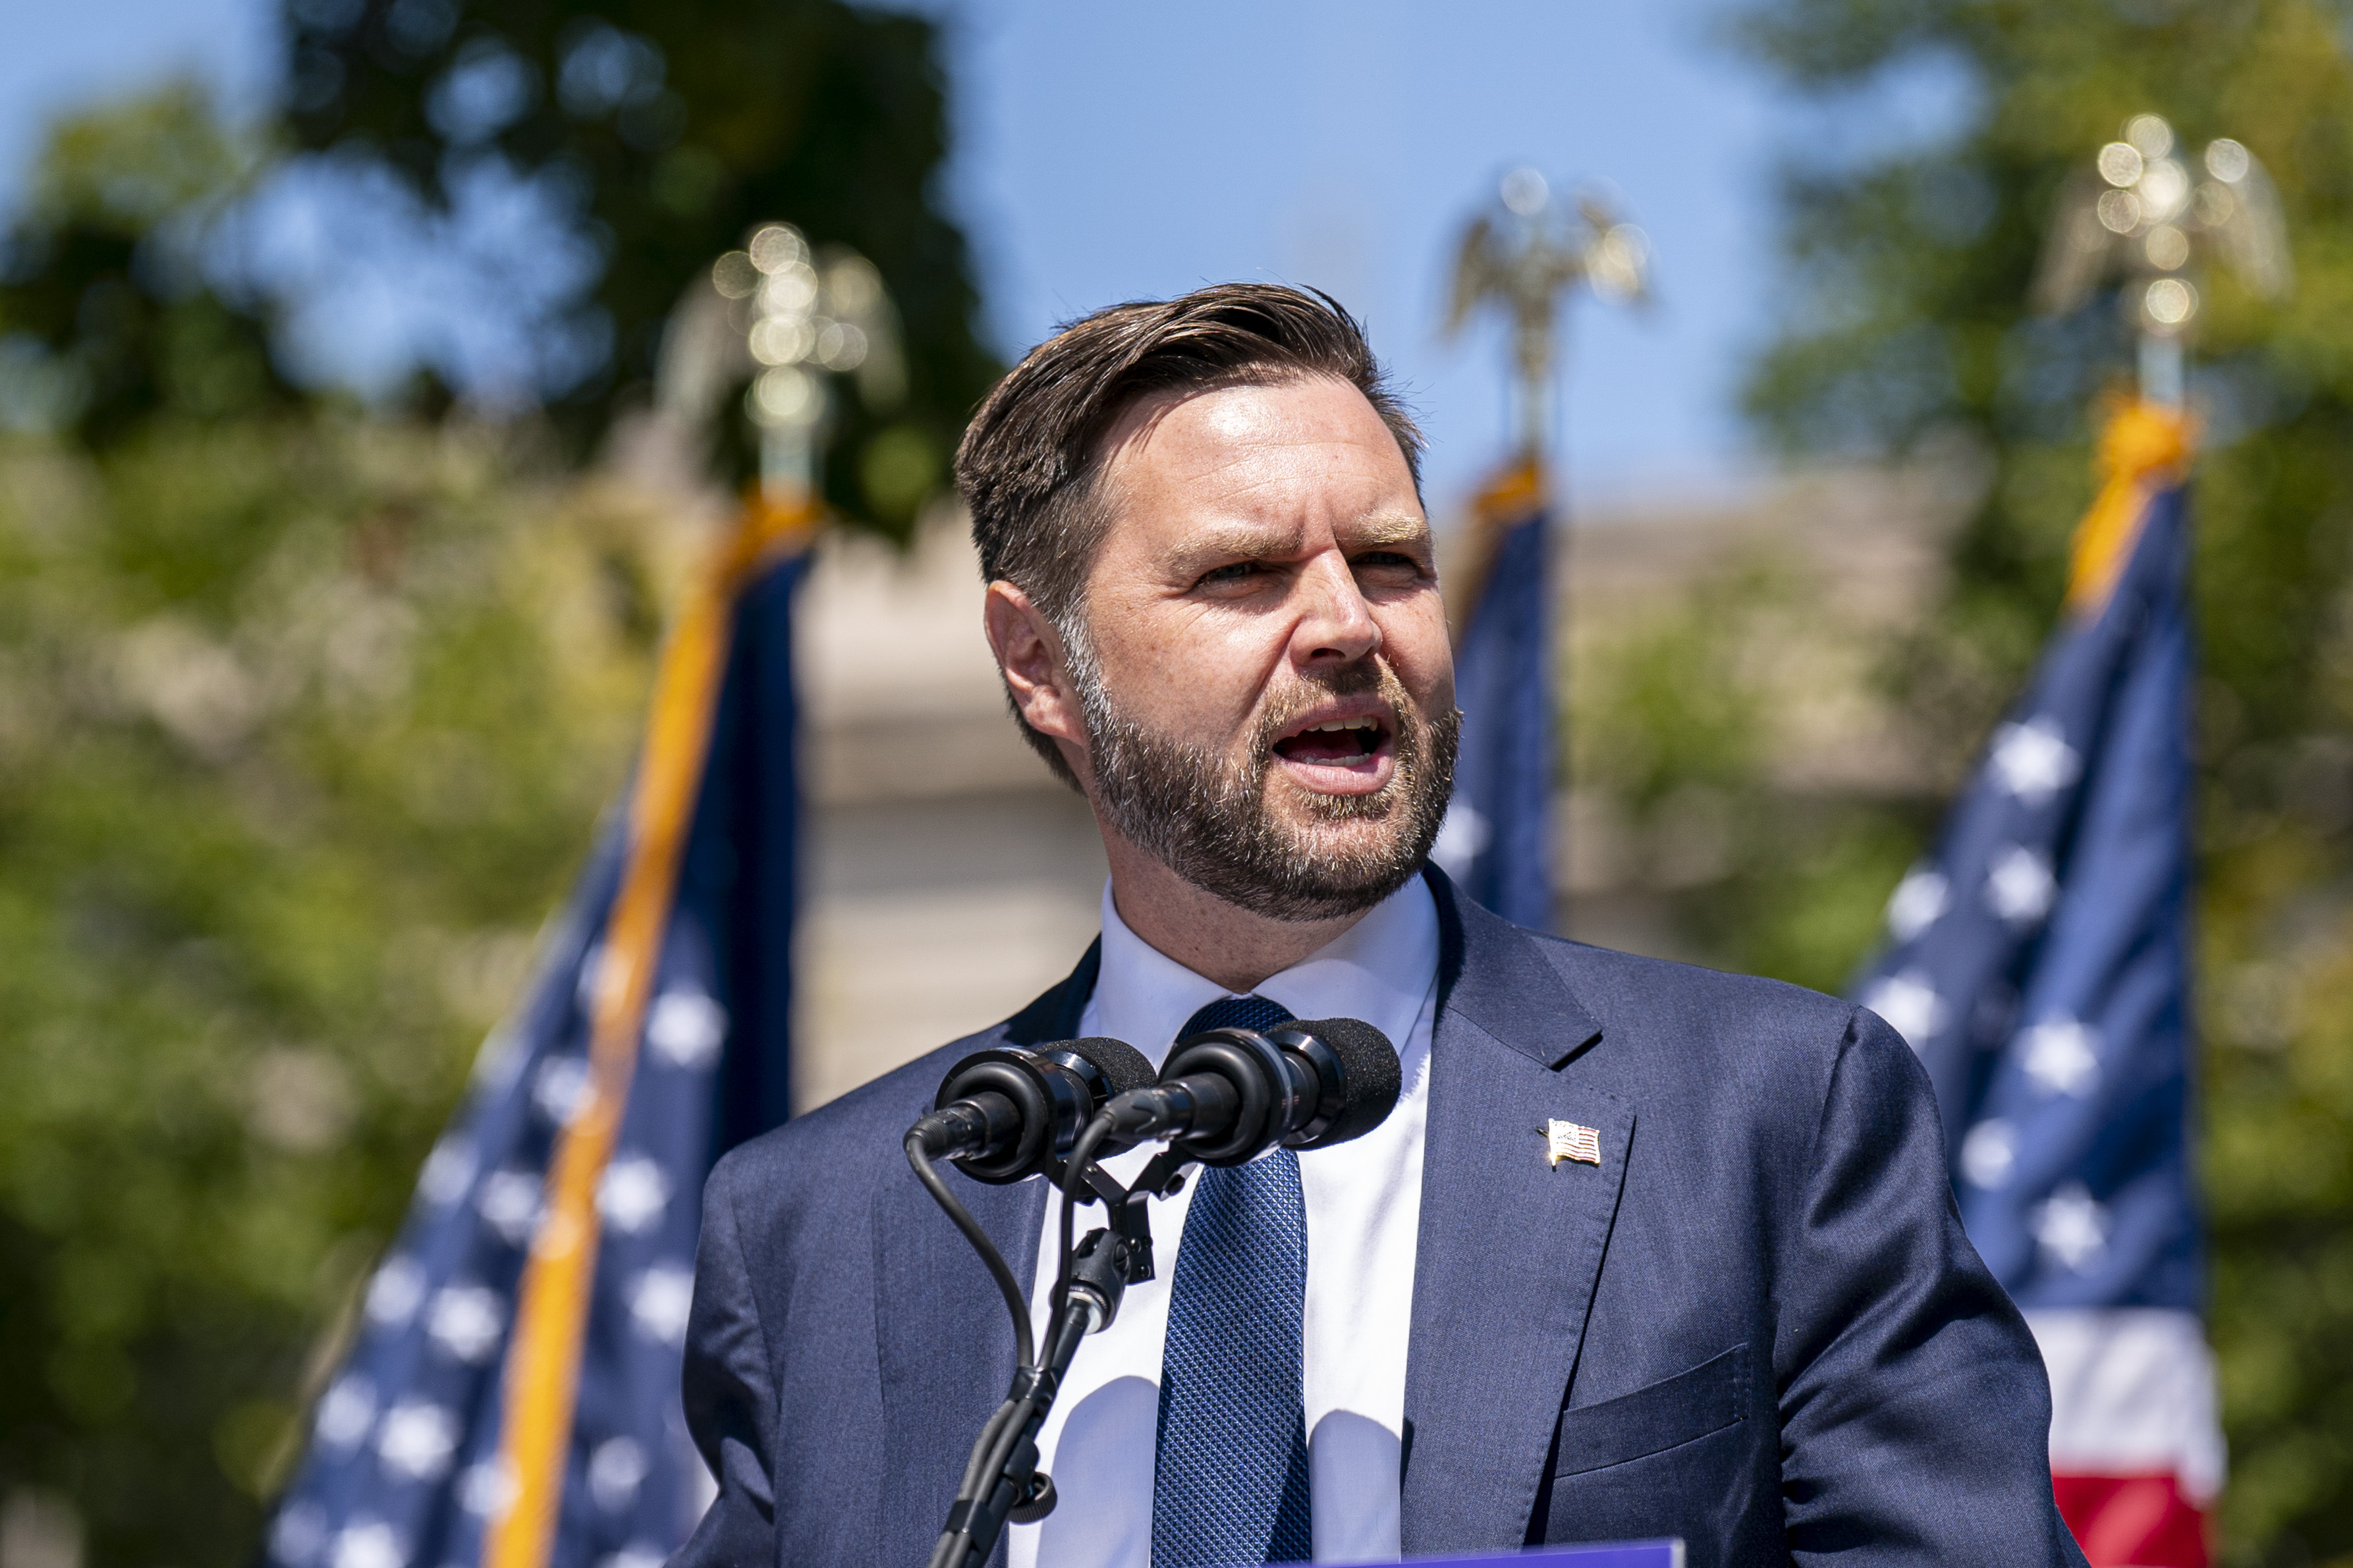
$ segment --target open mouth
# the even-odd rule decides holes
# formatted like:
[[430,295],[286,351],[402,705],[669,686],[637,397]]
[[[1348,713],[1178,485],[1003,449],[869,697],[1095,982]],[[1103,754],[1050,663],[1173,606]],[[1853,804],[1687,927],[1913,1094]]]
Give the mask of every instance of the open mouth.
[[1295,766],[1311,770],[1337,769],[1358,774],[1375,772],[1391,752],[1392,731],[1388,720],[1374,713],[1314,722],[1277,740],[1272,748],[1279,758]]

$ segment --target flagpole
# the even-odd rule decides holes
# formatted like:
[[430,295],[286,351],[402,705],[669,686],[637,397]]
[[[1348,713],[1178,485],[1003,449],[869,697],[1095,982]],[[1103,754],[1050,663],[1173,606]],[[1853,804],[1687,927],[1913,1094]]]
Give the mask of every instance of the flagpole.
[[[1557,392],[1558,340],[1567,296],[1579,286],[1620,303],[1647,303],[1649,248],[1643,231],[1620,218],[1607,197],[1588,189],[1570,204],[1556,202],[1544,174],[1525,165],[1502,177],[1493,205],[1468,223],[1458,243],[1447,331],[1457,336],[1472,315],[1492,304],[1511,321],[1513,456],[1500,478],[1483,490],[1471,518],[1473,590],[1461,598],[1461,630],[1466,637],[1487,600],[1493,567],[1506,533],[1534,512],[1546,529],[1559,475]],[[1567,794],[1566,701],[1555,704],[1543,792]],[[1565,614],[1547,618],[1553,640],[1541,653],[1551,676],[1565,663]],[[1565,860],[1565,825],[1556,823],[1542,877],[1549,886],[1551,867]],[[1483,847],[1490,840],[1483,825],[1457,837]],[[1551,600],[1553,583],[1541,584],[1543,599]],[[1538,552],[1548,577],[1550,552]],[[1542,923],[1556,923],[1549,910]]]
[[576,1404],[582,1345],[599,1237],[596,1192],[614,1150],[637,1065],[646,1012],[678,883],[680,861],[702,774],[738,595],[770,565],[806,544],[818,515],[809,503],[777,508],[754,495],[665,646],[628,819],[628,842],[621,884],[604,930],[589,986],[593,1016],[587,1096],[562,1132],[550,1168],[546,1215],[535,1236],[518,1291],[515,1338],[508,1359],[499,1464],[513,1490],[489,1531],[482,1559],[485,1568],[544,1568],[551,1560]]
[[2190,740],[2194,668],[2187,492],[2195,423],[2185,411],[2187,348],[2200,300],[2190,266],[2201,246],[2216,248],[2253,294],[2276,298],[2289,284],[2279,207],[2261,166],[2241,143],[2218,139],[2193,161],[2160,116],[2139,114],[2064,187],[2035,286],[2040,309],[2057,315],[2084,306],[2119,271],[2116,302],[2135,327],[2138,396],[2109,407],[2096,439],[2101,488],[2073,538],[2065,610],[2026,689],[1994,734],[1929,856],[1905,876],[1886,909],[1887,942],[1851,989],[1908,1041],[1935,1085],[1948,1136],[1957,1209],[1978,1252],[2026,1315],[2052,1375],[2052,1474],[2062,1515],[2080,1540],[2108,1542],[2107,1562],[2199,1562],[2226,1468],[2212,1358],[2203,1333],[2201,1237],[2189,1145],[2195,1047],[2191,900],[2195,793]]
[[508,1360],[498,1465],[510,1488],[507,1506],[490,1523],[482,1568],[546,1568],[553,1560],[574,1426],[598,1237],[596,1186],[610,1162],[645,1031],[646,1014],[705,766],[740,595],[778,562],[807,547],[824,521],[819,493],[822,441],[832,413],[831,378],[855,374],[869,400],[886,401],[904,384],[893,311],[872,266],[849,251],[817,252],[795,226],[762,223],[686,291],[665,341],[656,403],[691,447],[724,406],[725,393],[747,381],[742,405],[758,438],[758,469],[733,531],[707,568],[664,647],[628,815],[627,858],[591,981],[590,1092],[561,1135],[547,1176],[547,1208],[518,1289],[515,1337]]

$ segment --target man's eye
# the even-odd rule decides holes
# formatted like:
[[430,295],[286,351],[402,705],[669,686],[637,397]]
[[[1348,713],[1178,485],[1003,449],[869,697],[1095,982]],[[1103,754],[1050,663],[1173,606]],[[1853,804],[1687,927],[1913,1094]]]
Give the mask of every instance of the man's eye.
[[1196,584],[1196,588],[1220,584],[1242,581],[1257,574],[1260,568],[1256,562],[1240,562],[1228,564],[1212,570],[1203,575]]
[[1390,571],[1402,570],[1418,574],[1421,569],[1420,563],[1410,556],[1396,552],[1375,552],[1356,558],[1354,564],[1359,569],[1370,569]]

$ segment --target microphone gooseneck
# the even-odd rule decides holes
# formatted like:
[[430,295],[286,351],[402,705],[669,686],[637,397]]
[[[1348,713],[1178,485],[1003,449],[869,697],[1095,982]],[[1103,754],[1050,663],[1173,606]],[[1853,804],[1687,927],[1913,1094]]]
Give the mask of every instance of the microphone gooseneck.
[[1400,1068],[1394,1047],[1381,1032],[1356,1019],[1285,1021],[1263,1030],[1217,1028],[1176,1042],[1155,1085],[1118,1095],[1104,1108],[1114,1135],[1131,1143],[1167,1137],[1176,1154],[1213,1167],[1240,1164],[1276,1144],[1304,1150],[1332,1146],[1368,1132],[1390,1113],[1400,1089]]

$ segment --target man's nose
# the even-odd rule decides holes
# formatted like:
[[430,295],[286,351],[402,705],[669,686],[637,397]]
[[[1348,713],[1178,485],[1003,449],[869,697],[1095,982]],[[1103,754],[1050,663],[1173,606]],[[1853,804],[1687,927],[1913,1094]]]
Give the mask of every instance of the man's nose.
[[1302,600],[1301,614],[1293,634],[1293,660],[1301,665],[1353,662],[1379,648],[1381,632],[1347,563],[1334,552],[1316,558],[1300,576],[1297,591]]

